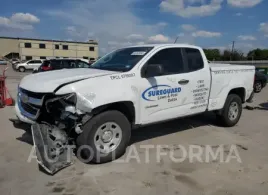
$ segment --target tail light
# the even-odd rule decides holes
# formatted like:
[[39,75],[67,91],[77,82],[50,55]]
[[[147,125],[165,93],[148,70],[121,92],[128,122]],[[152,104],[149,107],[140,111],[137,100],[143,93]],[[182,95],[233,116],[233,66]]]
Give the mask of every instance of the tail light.
[[43,66],[40,68],[44,71],[52,70],[52,67],[50,66]]

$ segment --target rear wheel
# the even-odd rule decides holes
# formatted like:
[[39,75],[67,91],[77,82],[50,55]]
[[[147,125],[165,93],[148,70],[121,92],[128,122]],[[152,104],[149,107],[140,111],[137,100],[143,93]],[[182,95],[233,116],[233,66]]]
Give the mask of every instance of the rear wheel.
[[19,67],[19,72],[25,72],[26,69],[23,67]]
[[262,83],[260,81],[256,81],[256,83],[254,85],[254,92],[257,93],[261,92],[262,88]]
[[219,121],[223,126],[230,127],[235,126],[238,122],[241,116],[242,112],[242,101],[240,97],[238,95],[234,94],[230,94],[227,98],[223,109],[221,113],[222,114],[217,115],[217,117]]
[[118,111],[113,110],[111,111],[107,111],[99,114],[94,117],[89,121],[84,126],[82,134],[79,135],[77,139],[77,154],[81,161],[85,162],[102,163],[108,162],[116,159],[120,157],[124,154],[129,142],[131,134],[131,126],[128,120],[125,115]]

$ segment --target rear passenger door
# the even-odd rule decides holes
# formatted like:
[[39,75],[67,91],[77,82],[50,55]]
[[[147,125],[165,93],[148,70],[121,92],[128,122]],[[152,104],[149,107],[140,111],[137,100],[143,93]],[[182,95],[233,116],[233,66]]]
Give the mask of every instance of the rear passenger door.
[[190,103],[189,112],[188,114],[193,114],[200,113],[206,111],[208,104],[210,88],[211,81],[211,77],[210,70],[208,64],[205,64],[204,59],[199,49],[193,48],[183,48],[182,52],[183,50],[184,61],[186,65],[186,70],[184,74],[185,78],[189,78],[189,82],[187,86],[191,91],[188,96],[187,98],[188,103]]
[[42,63],[42,61],[40,60],[35,60],[34,67],[35,68],[37,68],[38,69]]
[[32,61],[28,61],[27,64],[26,69],[34,69],[36,64],[35,62],[37,61],[33,60],[30,60]]

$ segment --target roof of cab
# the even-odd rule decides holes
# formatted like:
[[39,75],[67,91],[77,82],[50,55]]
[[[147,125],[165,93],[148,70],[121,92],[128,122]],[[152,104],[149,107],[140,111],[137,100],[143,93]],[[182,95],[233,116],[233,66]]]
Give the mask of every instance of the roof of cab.
[[126,47],[124,48],[135,47],[152,47],[156,48],[165,47],[175,47],[173,46],[178,47],[182,47],[193,48],[200,49],[202,48],[194,45],[186,44],[182,44],[176,43],[174,44],[149,44],[141,45],[137,45]]

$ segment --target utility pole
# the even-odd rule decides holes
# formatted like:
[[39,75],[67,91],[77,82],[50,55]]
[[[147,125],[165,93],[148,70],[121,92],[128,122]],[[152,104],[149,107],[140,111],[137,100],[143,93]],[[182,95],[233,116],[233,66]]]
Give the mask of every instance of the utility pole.
[[232,58],[234,50],[235,41],[233,41],[232,45],[232,49],[230,57],[230,61],[232,61]]
[[177,42],[178,36],[177,36],[175,40],[174,44]]

